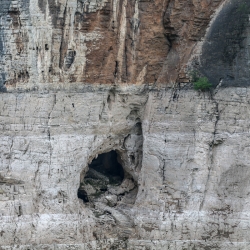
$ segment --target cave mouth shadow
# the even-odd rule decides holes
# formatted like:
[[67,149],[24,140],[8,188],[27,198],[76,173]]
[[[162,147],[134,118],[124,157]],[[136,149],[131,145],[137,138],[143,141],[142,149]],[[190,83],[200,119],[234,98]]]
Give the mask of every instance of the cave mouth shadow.
[[121,162],[119,156],[116,151],[112,150],[111,152],[101,154],[89,164],[88,168],[89,168],[85,176],[83,181],[82,181],[77,194],[78,198],[83,200],[84,203],[88,202],[93,201],[97,198],[101,197],[101,195],[108,191],[109,187],[115,187],[120,186],[124,179],[125,174],[122,166],[120,162]]

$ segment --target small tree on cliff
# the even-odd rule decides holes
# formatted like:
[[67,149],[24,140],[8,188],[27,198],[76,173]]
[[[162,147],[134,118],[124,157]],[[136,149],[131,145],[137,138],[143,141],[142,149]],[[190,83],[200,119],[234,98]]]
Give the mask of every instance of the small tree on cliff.
[[207,77],[201,77],[199,78],[195,81],[193,82],[194,86],[194,89],[197,90],[205,91],[209,90],[212,86],[212,85],[209,81]]

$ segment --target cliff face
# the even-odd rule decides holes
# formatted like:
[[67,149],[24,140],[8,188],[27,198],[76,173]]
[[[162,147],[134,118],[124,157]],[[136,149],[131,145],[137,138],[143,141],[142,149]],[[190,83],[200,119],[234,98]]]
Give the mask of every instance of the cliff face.
[[[0,228],[2,249],[16,249],[18,245],[25,249],[55,248],[60,249],[96,249],[100,248],[115,249],[168,249],[207,249],[247,249],[249,218],[249,134],[249,90],[245,88],[230,88],[219,91],[211,100],[210,95],[183,89],[174,93],[169,89],[146,89],[133,86],[114,90],[91,88],[76,91],[41,93],[7,93],[1,95],[1,160],[0,201],[1,221]],[[133,180],[139,188],[134,195],[129,189],[115,205],[110,203],[114,197],[107,193],[92,205],[77,198],[77,192],[88,165],[96,155],[111,151],[115,149],[121,158],[124,170]],[[143,143],[141,152],[134,128],[142,123]],[[127,187],[128,181],[123,186]]]
[[250,33],[249,19],[250,1],[227,1],[220,13],[218,18],[213,22],[210,30],[206,35],[203,47],[203,51],[200,62],[201,71],[208,76],[211,81],[215,84],[219,84],[220,79],[224,81],[223,86],[238,86],[236,87],[248,86],[249,72],[248,63],[249,65],[249,31]]
[[[249,122],[250,116],[248,78],[249,3],[242,0],[215,1],[167,0],[130,0],[77,0],[34,0],[4,1],[1,7],[0,52],[1,91],[0,102],[0,249],[131,249],[189,249],[230,249],[249,249],[249,175],[250,153]],[[215,87],[211,92],[201,92],[193,90],[187,76],[195,71],[207,76]],[[111,170],[112,162],[121,171]],[[232,25],[227,25],[228,20],[232,20]]]
[[107,84],[118,83],[138,84],[149,83],[159,83],[164,84],[187,80],[184,70],[195,44],[199,40],[205,35],[205,31],[213,13],[222,0],[185,1],[163,0],[148,1],[130,0],[100,0],[96,1],[70,0],[32,0],[28,1],[24,0],[14,1],[6,0],[1,8],[2,23],[1,34],[1,67],[2,81],[8,89],[20,87],[27,87],[31,88],[49,83],[53,84],[78,82]]

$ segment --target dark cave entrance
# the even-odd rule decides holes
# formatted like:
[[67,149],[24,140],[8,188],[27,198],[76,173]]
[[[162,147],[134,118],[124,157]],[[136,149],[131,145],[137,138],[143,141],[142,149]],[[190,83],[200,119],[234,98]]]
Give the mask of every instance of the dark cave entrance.
[[109,152],[101,154],[88,165],[89,169],[84,177],[78,190],[78,198],[82,199],[85,202],[90,202],[95,200],[102,196],[110,188],[120,186],[124,179],[124,171],[122,165],[120,164],[119,155],[113,150]]

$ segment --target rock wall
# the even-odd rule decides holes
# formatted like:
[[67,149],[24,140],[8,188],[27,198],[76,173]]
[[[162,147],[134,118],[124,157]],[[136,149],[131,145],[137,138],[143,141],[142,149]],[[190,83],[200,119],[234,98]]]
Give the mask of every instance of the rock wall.
[[248,86],[249,72],[249,36],[250,28],[249,24],[250,2],[246,1],[235,0],[233,1],[226,1],[217,19],[212,24],[210,29],[206,35],[203,46],[202,56],[199,61],[200,70],[209,77],[210,81],[215,85],[218,85],[221,80],[223,81],[222,87],[233,86],[241,87],[244,86]]
[[203,37],[212,15],[222,0],[207,1],[157,0],[152,1],[126,0],[41,0],[17,1],[5,0],[0,13],[1,17],[1,65],[2,83],[7,89],[26,88],[32,89],[47,84],[58,85],[62,83],[90,83],[113,84],[126,83],[131,84],[156,83],[160,84],[173,83],[177,81],[188,81],[185,72],[185,66],[197,41]]
[[[212,96],[186,89],[181,89],[175,93],[170,89],[149,89],[132,86],[113,89],[107,87],[99,88],[87,88],[76,91],[40,93],[6,93],[1,95],[1,170],[0,210],[1,214],[1,249],[46,249],[96,249],[101,248],[118,249],[196,249],[247,249],[249,220],[249,193],[249,149],[249,88],[234,88],[222,89]],[[125,167],[138,183],[138,194],[133,204],[126,197],[114,207],[97,201],[92,208],[76,197],[82,173],[96,155],[113,149],[122,152]],[[131,150],[124,142],[139,119],[142,123],[143,145],[142,165],[138,167],[131,162]],[[111,91],[113,95],[112,102],[108,102]],[[135,154],[136,159],[141,156]]]
[[[249,169],[249,106],[250,100],[248,78],[249,3],[243,0],[210,1],[174,0],[95,0],[47,0],[13,1],[5,0],[0,8],[0,21],[0,130],[0,250],[31,249],[93,249],[169,249],[174,250],[227,249],[232,250],[249,249]],[[126,177],[117,189],[104,191],[101,198],[97,198],[88,203],[78,198],[77,193],[93,159],[112,150],[116,151]],[[209,92],[194,91],[188,76],[194,70],[208,77],[215,88]],[[233,20],[233,24],[228,26],[228,20]]]

